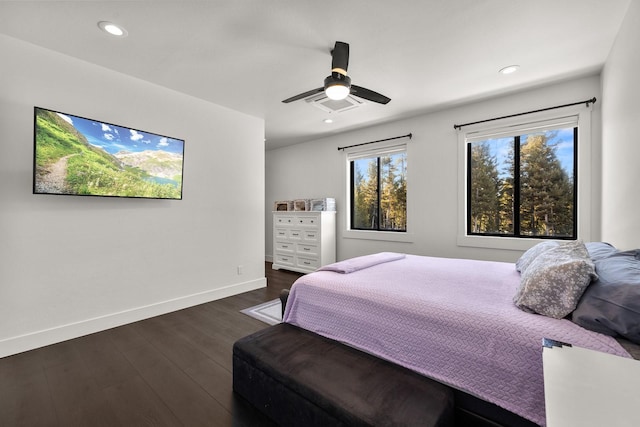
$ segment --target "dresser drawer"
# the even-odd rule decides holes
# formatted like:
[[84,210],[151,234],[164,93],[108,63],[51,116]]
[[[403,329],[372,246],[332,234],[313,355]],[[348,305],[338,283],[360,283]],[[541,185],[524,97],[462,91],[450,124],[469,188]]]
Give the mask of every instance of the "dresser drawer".
[[274,223],[277,225],[293,225],[295,220],[293,216],[277,216]]
[[319,219],[315,216],[309,217],[304,216],[306,217],[297,217],[296,220],[296,224],[299,225],[310,227],[318,227],[319,223]]
[[288,238],[291,240],[302,240],[303,236],[303,231],[300,229],[290,229],[288,233]]
[[275,254],[275,259],[274,263],[283,265],[294,266],[295,264],[295,259],[293,255],[289,255],[278,253]]
[[288,239],[288,230],[285,228],[276,228],[274,231],[274,238],[277,239]]
[[281,252],[289,252],[293,253],[295,248],[295,244],[290,242],[284,241],[279,241],[275,243],[276,251]]
[[318,240],[319,232],[318,230],[304,230],[303,233],[303,240],[308,241],[316,241]]
[[297,266],[301,268],[308,269],[314,269],[314,270],[320,267],[320,263],[318,259],[316,258],[307,258],[302,256],[298,256],[297,259]]
[[318,248],[316,245],[312,245],[308,244],[298,243],[296,248],[297,252],[299,255],[308,256],[314,256],[314,257],[318,255]]

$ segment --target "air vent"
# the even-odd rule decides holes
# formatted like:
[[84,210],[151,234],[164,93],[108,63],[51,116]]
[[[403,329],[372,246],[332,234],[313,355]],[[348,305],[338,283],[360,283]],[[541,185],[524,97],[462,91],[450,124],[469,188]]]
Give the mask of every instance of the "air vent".
[[359,100],[350,95],[346,98],[342,100],[333,100],[328,98],[323,92],[305,99],[306,102],[321,109],[326,112],[333,113],[341,112],[356,108],[364,104],[364,101]]

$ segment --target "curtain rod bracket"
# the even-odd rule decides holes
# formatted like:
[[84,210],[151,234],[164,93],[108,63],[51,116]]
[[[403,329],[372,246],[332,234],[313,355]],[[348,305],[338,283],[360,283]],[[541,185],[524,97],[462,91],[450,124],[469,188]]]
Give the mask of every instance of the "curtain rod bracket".
[[472,122],[467,123],[458,125],[454,124],[454,130],[460,130],[462,127],[477,124],[498,120],[520,116],[535,113],[561,108],[583,104],[584,104],[588,107],[593,104],[598,100],[594,96],[593,98],[583,101],[567,104],[550,107],[536,110],[504,116]]

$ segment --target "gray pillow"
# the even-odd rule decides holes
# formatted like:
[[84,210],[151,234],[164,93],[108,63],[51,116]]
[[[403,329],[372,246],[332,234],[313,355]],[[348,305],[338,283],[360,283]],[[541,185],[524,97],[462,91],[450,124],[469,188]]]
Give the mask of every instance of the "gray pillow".
[[609,257],[609,256],[618,252],[618,250],[610,244],[605,242],[589,242],[585,244],[585,245],[590,256],[593,261]]
[[572,321],[587,329],[613,336],[620,335],[640,345],[640,249],[624,252],[618,251],[606,258],[596,260],[595,265],[599,280],[594,280],[585,292],[572,316]]
[[521,281],[514,298],[514,304],[524,311],[543,315],[555,318],[564,318],[573,311],[585,290],[593,278],[596,278],[595,268],[584,244],[580,241],[574,241],[560,244],[541,253],[530,263],[521,275]]
[[534,259],[544,252],[552,248],[557,247],[561,243],[551,240],[538,243],[526,251],[516,262],[516,270],[522,273],[524,272]]

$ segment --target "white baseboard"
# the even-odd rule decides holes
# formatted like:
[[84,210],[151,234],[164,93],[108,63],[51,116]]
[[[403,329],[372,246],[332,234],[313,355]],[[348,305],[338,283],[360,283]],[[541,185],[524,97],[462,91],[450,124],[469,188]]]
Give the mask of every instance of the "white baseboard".
[[235,295],[244,292],[266,287],[266,278],[261,278],[216,289],[136,308],[60,326],[23,335],[0,340],[0,358],[49,345],[134,322],[190,307]]
[[273,256],[271,255],[266,254],[265,257],[265,261],[268,262],[273,262]]

